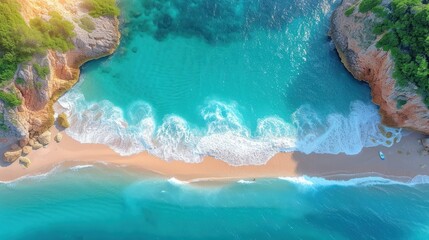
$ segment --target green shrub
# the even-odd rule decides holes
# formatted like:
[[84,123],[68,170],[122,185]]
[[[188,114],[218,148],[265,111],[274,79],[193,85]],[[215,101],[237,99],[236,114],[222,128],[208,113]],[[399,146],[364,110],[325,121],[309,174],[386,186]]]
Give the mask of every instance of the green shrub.
[[40,90],[41,89],[43,85],[42,86],[42,82],[36,82],[35,85],[36,89]]
[[19,64],[30,60],[34,54],[43,52],[48,49],[52,49],[60,51],[66,51],[73,48],[71,39],[74,35],[73,24],[63,19],[59,14],[54,12],[50,13],[51,17],[48,22],[40,18],[30,20],[30,27],[26,24],[20,13],[20,6],[16,0],[0,0],[0,86],[4,86],[9,81],[13,78]]
[[25,80],[22,78],[18,78],[15,80],[16,84],[20,85],[24,85],[25,84]]
[[393,0],[388,7],[390,11],[384,9],[385,15],[383,16],[383,21],[374,27],[373,32],[383,37],[378,41],[376,46],[390,52],[395,62],[395,67],[393,76],[399,86],[407,86],[410,84],[417,86],[417,91],[423,98],[427,106],[429,106],[429,21],[429,4],[419,0]]
[[401,99],[397,100],[397,109],[401,109],[407,102],[407,100],[406,100]]
[[362,1],[359,6],[359,12],[364,13],[371,11],[371,10],[382,2],[382,0],[362,0]]
[[44,48],[48,49],[52,49],[64,52],[74,48],[73,44],[72,39],[75,35],[74,29],[74,25],[70,22],[64,19],[59,13],[55,12],[50,12],[51,17],[48,22],[40,18],[37,18],[30,20],[30,26],[35,29],[39,31],[42,36],[42,44]]
[[355,10],[355,6],[352,6],[345,11],[345,14],[348,18],[352,13],[353,15],[353,13]]
[[13,93],[9,93],[2,90],[0,90],[0,100],[1,100],[7,105],[5,106],[11,107],[15,107],[21,105],[22,103],[21,99],[16,96],[17,95]]
[[86,31],[90,33],[94,31],[95,29],[96,28],[94,23],[90,17],[86,16],[85,16],[81,18],[79,22],[79,26]]
[[42,66],[36,63],[34,65],[33,63],[33,68],[36,72],[39,77],[44,79],[45,78],[47,77],[50,71],[49,67],[45,66]]
[[22,62],[28,61],[34,53],[40,51],[40,46],[41,36],[35,31],[29,28],[23,19],[19,11],[20,5],[14,0],[1,0],[0,3],[0,83],[10,80],[14,75],[18,65]]
[[117,5],[115,0],[84,0],[83,4],[82,4],[84,8],[86,8],[91,16],[97,18],[103,16],[111,17],[115,17],[119,15],[120,11]]

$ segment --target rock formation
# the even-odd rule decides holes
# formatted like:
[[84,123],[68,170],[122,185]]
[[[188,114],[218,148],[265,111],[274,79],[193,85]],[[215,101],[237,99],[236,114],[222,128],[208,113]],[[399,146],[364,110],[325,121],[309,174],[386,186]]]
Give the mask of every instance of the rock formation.
[[[73,40],[74,49],[64,53],[53,51],[49,51],[44,55],[35,56],[32,60],[19,66],[15,77],[25,81],[19,84],[15,83],[15,87],[23,102],[21,106],[14,108],[8,108],[0,100],[0,110],[6,130],[0,130],[1,151],[18,142],[22,148],[28,145],[36,150],[46,143],[46,136],[42,139],[38,136],[46,132],[54,123],[54,116],[53,105],[57,99],[73,86],[78,80],[81,65],[89,60],[96,59],[111,54],[116,48],[119,42],[118,19],[111,17],[104,17],[94,18],[88,15],[85,9],[81,8],[81,1],[51,1],[29,0],[17,0],[21,5],[21,14],[27,22],[35,17],[49,18],[49,11],[57,11],[67,20],[74,24],[76,35]],[[79,27],[78,20],[83,17],[91,18],[96,29],[90,32]],[[37,63],[41,66],[49,67],[51,73],[44,77],[38,76],[32,66]],[[6,161],[16,160],[15,155],[12,159],[9,153]]]
[[[392,76],[395,64],[390,53],[377,48],[375,43],[379,40],[372,30],[373,26],[379,19],[372,13],[360,13],[357,9],[349,16],[345,16],[345,11],[354,5],[358,3],[358,0],[343,0],[342,4],[335,10],[331,19],[331,26],[330,35],[345,66],[356,79],[367,82],[371,88],[371,92],[374,103],[380,106],[380,114],[384,124],[395,127],[407,128],[427,134],[429,134],[429,109],[423,102],[421,96],[416,93],[416,88],[412,87],[404,88],[398,87],[395,80]],[[390,0],[385,0],[382,4],[388,4]]]

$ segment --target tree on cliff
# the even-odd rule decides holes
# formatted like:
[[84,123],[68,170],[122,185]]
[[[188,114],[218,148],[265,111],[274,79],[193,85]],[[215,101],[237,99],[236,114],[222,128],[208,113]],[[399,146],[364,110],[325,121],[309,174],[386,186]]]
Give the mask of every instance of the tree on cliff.
[[376,46],[386,51],[390,51],[395,61],[395,66],[394,77],[400,86],[406,86],[411,83],[415,85],[424,99],[425,104],[429,106],[429,69],[428,65],[429,59],[429,5],[427,0],[393,0],[386,6],[373,6],[372,11],[383,20],[374,28],[374,33],[382,36]]

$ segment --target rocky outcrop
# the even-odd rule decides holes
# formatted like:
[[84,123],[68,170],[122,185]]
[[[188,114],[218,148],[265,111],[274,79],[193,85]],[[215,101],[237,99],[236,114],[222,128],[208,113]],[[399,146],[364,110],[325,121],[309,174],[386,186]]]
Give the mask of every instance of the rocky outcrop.
[[16,161],[21,155],[22,151],[21,149],[17,149],[19,150],[14,150],[6,151],[3,155],[3,160],[8,163],[12,163]]
[[[358,0],[343,0],[342,4],[335,10],[331,19],[331,26],[330,35],[345,66],[356,79],[367,82],[371,88],[371,92],[374,103],[380,106],[380,114],[384,124],[395,127],[407,128],[427,134],[429,134],[429,110],[422,100],[421,96],[416,93],[416,88],[412,86],[405,88],[398,87],[395,80],[392,76],[394,68],[394,62],[390,53],[383,51],[375,46],[378,39],[376,35],[371,32],[374,25],[379,20],[373,13],[359,13],[356,5],[356,10],[349,16],[345,16],[345,11],[352,6],[357,4]],[[385,0],[382,4],[388,4],[390,0]]]
[[[54,116],[53,105],[57,99],[73,86],[78,80],[81,65],[87,61],[111,54],[116,48],[119,42],[120,35],[118,29],[119,24],[117,18],[105,17],[93,18],[88,15],[85,9],[81,9],[81,1],[51,1],[29,0],[17,0],[21,5],[21,12],[26,22],[35,17],[49,18],[49,11],[57,11],[66,19],[74,24],[76,35],[73,40],[74,49],[64,53],[53,51],[49,51],[44,55],[35,56],[31,61],[20,65],[15,77],[21,80],[15,82],[14,88],[23,101],[22,105],[16,108],[7,108],[0,100],[0,112],[2,116],[4,126],[0,133],[1,150],[21,140],[23,147],[28,144],[34,149],[40,148],[40,142],[34,142],[30,144],[29,139],[36,139],[41,134],[47,131],[54,123]],[[93,22],[96,28],[91,33],[79,27],[78,20],[83,17],[89,17]],[[50,73],[45,77],[38,76],[34,68],[34,64],[49,67]]]
[[19,159],[19,163],[26,168],[28,168],[31,164],[31,162],[29,158],[25,157],[20,157]]

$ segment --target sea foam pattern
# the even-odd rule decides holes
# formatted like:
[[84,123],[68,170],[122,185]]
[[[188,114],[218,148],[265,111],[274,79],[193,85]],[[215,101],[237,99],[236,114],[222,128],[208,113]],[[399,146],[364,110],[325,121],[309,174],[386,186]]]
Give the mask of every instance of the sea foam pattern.
[[331,114],[324,120],[308,105],[304,105],[294,112],[292,125],[275,116],[259,119],[255,133],[245,127],[240,118],[240,114],[235,106],[216,101],[212,101],[201,110],[201,115],[206,121],[206,129],[193,129],[183,118],[173,115],[167,116],[162,123],[157,124],[154,119],[150,105],[145,103],[136,103],[129,112],[132,121],[128,122],[124,119],[122,110],[108,101],[93,103],[88,103],[78,90],[72,90],[59,100],[57,111],[65,111],[70,117],[71,127],[66,131],[70,136],[83,143],[97,143],[106,144],[121,155],[132,155],[146,150],[166,160],[180,160],[191,163],[201,162],[203,156],[212,156],[222,160],[232,165],[256,165],[265,163],[278,152],[300,151],[306,153],[336,153],[357,154],[364,148],[380,145],[389,146],[401,138],[400,129],[387,128],[381,125],[376,106],[356,101],[351,103],[349,115]]

